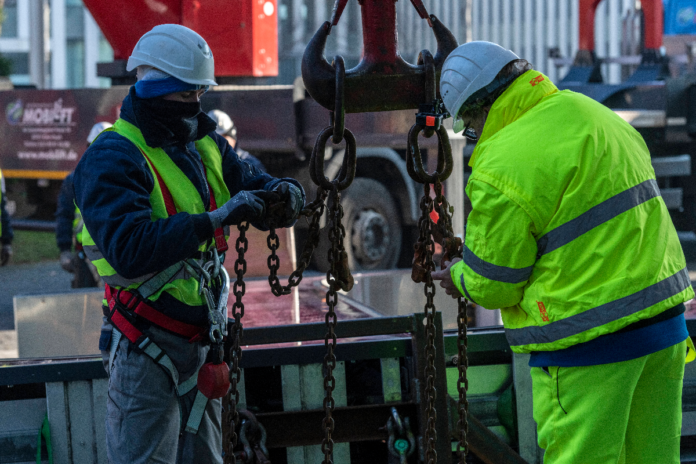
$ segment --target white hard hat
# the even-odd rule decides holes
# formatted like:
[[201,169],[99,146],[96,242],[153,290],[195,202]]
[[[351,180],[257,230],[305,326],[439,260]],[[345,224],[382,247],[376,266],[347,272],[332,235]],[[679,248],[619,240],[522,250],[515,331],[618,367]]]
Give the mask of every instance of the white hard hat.
[[218,109],[215,109],[208,112],[207,115],[217,123],[217,128],[216,126],[215,132],[220,135],[228,135],[236,140],[236,128],[233,122],[228,114]]
[[87,137],[87,141],[90,145],[94,141],[101,132],[108,128],[112,127],[112,124],[108,122],[97,122],[91,129]]
[[127,70],[131,71],[140,65],[147,65],[158,69],[184,82],[197,85],[217,85],[214,79],[214,61],[212,52],[204,39],[194,31],[184,26],[176,24],[165,24],[156,26],[140,38],[127,62]]
[[[515,53],[491,42],[481,41],[474,41],[463,44],[452,51],[443,64],[440,80],[440,93],[446,108],[452,116],[456,119],[464,103],[474,94],[490,85],[494,80],[499,72],[509,63],[520,58]],[[494,85],[489,91],[493,91],[500,85]]]

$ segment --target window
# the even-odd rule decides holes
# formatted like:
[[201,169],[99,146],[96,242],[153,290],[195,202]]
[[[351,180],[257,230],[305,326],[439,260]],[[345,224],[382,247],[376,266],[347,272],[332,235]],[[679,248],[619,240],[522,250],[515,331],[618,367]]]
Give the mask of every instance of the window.
[[17,0],[5,0],[3,9],[2,9],[4,18],[2,23],[2,27],[0,37],[5,38],[16,38],[18,35],[17,4]]

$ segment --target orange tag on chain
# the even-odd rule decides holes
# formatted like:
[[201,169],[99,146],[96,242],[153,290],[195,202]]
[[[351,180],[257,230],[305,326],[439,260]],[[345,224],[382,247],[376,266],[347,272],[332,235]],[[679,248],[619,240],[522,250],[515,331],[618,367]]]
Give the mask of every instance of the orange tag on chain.
[[437,223],[439,219],[439,215],[436,210],[432,210],[429,215],[433,223],[437,224]]

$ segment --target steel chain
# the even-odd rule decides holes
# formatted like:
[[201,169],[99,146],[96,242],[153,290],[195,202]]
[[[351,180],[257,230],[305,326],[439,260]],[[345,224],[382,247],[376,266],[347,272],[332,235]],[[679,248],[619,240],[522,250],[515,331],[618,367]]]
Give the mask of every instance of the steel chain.
[[321,448],[324,455],[323,464],[333,464],[333,449],[334,443],[332,436],[334,429],[334,420],[332,415],[335,407],[333,393],[336,383],[333,373],[336,366],[336,357],[334,352],[337,339],[335,332],[337,321],[335,310],[338,300],[338,294],[337,290],[340,286],[338,271],[343,250],[343,241],[345,234],[345,230],[342,224],[343,209],[340,203],[340,194],[336,188],[331,193],[331,200],[329,237],[331,245],[328,255],[330,268],[326,275],[329,288],[326,294],[326,300],[328,307],[328,311],[325,317],[327,332],[325,338],[325,344],[327,352],[324,358],[324,381],[325,397],[323,403],[325,411],[325,417],[322,423],[324,437]]
[[457,366],[458,370],[458,378],[457,382],[459,418],[458,422],[459,434],[459,439],[457,449],[460,464],[465,464],[467,455],[469,450],[468,441],[468,402],[467,398],[468,382],[467,372],[468,368],[468,356],[467,349],[468,345],[467,330],[467,309],[468,305],[466,299],[460,297],[457,299],[458,305],[458,314],[457,318],[458,330],[457,344],[458,348]]
[[236,249],[238,257],[235,263],[235,271],[237,278],[233,287],[235,298],[232,310],[234,319],[231,336],[233,341],[229,353],[230,366],[229,379],[232,387],[223,400],[223,423],[228,426],[223,437],[223,442],[225,450],[224,464],[236,464],[236,458],[234,452],[238,438],[236,432],[236,428],[239,422],[239,415],[237,408],[239,401],[239,392],[237,388],[238,384],[241,380],[241,374],[240,363],[242,355],[241,345],[243,332],[242,319],[244,315],[244,305],[242,299],[245,293],[245,283],[243,279],[247,266],[245,255],[248,249],[248,241],[246,237],[246,233],[250,223],[244,222],[238,225],[239,235],[236,242]]
[[430,464],[435,464],[437,460],[436,444],[437,440],[436,422],[437,418],[437,412],[435,408],[436,393],[435,382],[436,375],[435,360],[435,340],[436,330],[434,321],[436,309],[434,303],[435,287],[431,274],[435,268],[433,260],[434,248],[434,241],[432,237],[432,224],[429,213],[433,211],[434,203],[430,195],[430,184],[424,183],[424,194],[420,201],[421,215],[419,222],[420,237],[418,241],[422,244],[423,262],[425,270],[425,284],[424,291],[426,298],[424,311],[426,319],[426,343],[425,352],[426,364],[424,369],[425,385],[424,392],[427,403],[426,414],[425,441],[425,463]]
[[[468,443],[467,439],[468,429],[468,402],[467,398],[468,382],[467,374],[468,366],[467,350],[468,346],[467,328],[467,313],[468,301],[462,297],[457,297],[458,311],[457,318],[458,334],[457,341],[458,351],[457,358],[458,378],[457,382],[459,418],[458,422],[459,438],[457,451],[460,464],[465,464],[468,451]],[[456,257],[461,257],[462,240],[454,235],[452,224],[453,207],[450,206],[444,195],[442,184],[438,180],[435,184],[435,210],[439,216],[437,227],[443,239],[444,253],[442,259],[442,264],[444,268],[444,261],[450,261]]]
[[271,252],[267,262],[270,273],[269,278],[269,282],[272,292],[276,297],[289,294],[293,287],[298,286],[303,277],[303,273],[309,265],[314,251],[319,244],[320,236],[320,220],[325,208],[325,203],[328,193],[319,186],[315,201],[305,207],[300,215],[307,217],[311,216],[307,241],[305,243],[296,268],[291,274],[288,281],[288,285],[282,285],[277,275],[280,265],[280,261],[276,252],[279,246],[279,239],[274,227],[270,228],[269,235],[267,239],[267,245]]

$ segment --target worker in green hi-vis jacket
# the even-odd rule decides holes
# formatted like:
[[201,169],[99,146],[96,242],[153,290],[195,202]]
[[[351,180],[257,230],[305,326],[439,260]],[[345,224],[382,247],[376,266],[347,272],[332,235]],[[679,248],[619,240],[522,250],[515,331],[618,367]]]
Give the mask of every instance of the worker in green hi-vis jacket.
[[439,89],[447,109],[455,118],[454,130],[477,142],[470,161],[472,172],[466,190],[472,206],[467,222],[463,259],[445,263],[446,268],[433,274],[450,296],[463,296],[486,308],[500,308],[508,342],[515,353],[529,353],[539,445],[545,450],[544,462],[609,464],[678,463],[681,428],[681,397],[685,359],[694,357],[684,318],[684,302],[694,297],[684,255],[655,178],[648,149],[639,133],[609,109],[582,94],[559,90],[547,77],[510,51],[490,42],[470,42],[455,49],[443,65]]

